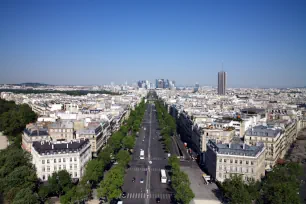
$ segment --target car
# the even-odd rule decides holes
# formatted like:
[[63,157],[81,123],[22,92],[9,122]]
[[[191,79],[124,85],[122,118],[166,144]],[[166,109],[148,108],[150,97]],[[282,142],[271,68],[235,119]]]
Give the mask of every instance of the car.
[[126,192],[123,192],[121,197],[124,198],[126,198],[127,194]]
[[135,177],[133,177],[132,182],[135,182],[136,178],[135,180]]
[[159,197],[157,198],[156,199],[156,203],[160,203],[161,199]]
[[144,180],[142,179],[140,179],[140,183],[144,183]]

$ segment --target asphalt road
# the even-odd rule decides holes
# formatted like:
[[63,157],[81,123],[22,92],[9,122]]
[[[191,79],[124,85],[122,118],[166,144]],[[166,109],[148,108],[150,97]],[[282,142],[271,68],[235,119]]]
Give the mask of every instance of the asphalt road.
[[[130,167],[126,172],[124,183],[122,190],[127,193],[127,198],[122,199],[124,204],[149,204],[156,203],[156,198],[160,198],[163,204],[170,203],[170,199],[172,192],[169,184],[162,184],[160,176],[160,170],[165,168],[168,163],[167,156],[159,139],[159,135],[157,135],[157,129],[158,125],[155,108],[153,104],[147,104],[144,120],[142,122],[142,126],[139,132],[139,136],[136,141],[134,152],[132,156],[132,161],[129,163]],[[145,159],[141,161],[139,157],[141,148],[145,153]],[[134,176],[137,181],[132,182]],[[144,181],[143,183],[139,183],[142,178]],[[152,164],[148,163],[152,160]]]

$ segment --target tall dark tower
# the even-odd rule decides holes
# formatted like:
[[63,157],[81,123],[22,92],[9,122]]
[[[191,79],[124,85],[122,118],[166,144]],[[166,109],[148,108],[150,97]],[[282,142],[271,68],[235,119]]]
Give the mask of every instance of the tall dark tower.
[[218,95],[225,95],[226,89],[226,72],[222,71],[220,72],[218,72]]

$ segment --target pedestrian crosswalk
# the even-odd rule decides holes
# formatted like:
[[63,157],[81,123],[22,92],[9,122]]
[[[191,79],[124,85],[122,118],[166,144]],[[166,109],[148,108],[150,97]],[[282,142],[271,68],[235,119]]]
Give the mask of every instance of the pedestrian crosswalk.
[[144,198],[153,199],[157,198],[164,199],[170,199],[172,194],[162,193],[148,193],[150,194],[144,193],[127,193],[126,199],[146,199]]
[[[148,168],[133,167],[129,168],[128,167],[127,171],[148,171]],[[160,172],[161,170],[161,168],[150,168],[150,171],[155,171]],[[169,171],[171,170],[167,170],[165,171]]]
[[[165,158],[157,157],[153,157],[149,159],[152,160],[150,161],[156,161],[165,160]],[[139,156],[134,156],[133,155],[132,160],[140,160]],[[149,157],[145,157],[145,160],[147,160],[148,158]]]

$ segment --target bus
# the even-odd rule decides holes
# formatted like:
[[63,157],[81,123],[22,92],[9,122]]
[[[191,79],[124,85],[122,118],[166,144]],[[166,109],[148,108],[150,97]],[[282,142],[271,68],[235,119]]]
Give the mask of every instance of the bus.
[[143,161],[144,157],[144,150],[141,150],[140,153],[140,159],[142,159]]
[[161,183],[167,183],[167,179],[166,172],[164,169],[161,169]]

